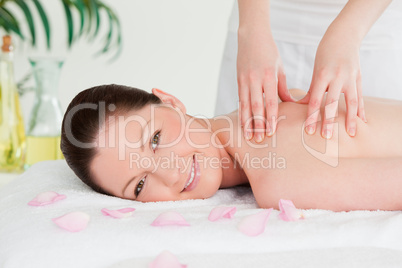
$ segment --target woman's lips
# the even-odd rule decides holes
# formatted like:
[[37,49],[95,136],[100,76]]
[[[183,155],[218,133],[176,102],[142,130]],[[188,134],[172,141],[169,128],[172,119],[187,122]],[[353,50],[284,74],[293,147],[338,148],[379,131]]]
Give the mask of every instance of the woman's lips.
[[[192,182],[185,188],[184,187],[183,191],[190,191],[197,187],[198,184],[200,179],[200,168],[195,156],[194,154],[193,159],[193,163],[192,167],[191,167],[192,169],[194,164],[194,178]],[[187,185],[191,179],[191,171],[190,169],[190,174],[188,180],[187,180],[185,185]]]

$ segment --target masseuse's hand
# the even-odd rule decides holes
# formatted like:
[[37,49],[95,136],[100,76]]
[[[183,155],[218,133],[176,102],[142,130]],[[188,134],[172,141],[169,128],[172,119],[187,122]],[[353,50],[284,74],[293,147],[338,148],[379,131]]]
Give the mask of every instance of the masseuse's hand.
[[320,106],[326,91],[328,91],[325,103],[325,112],[322,121],[322,130],[321,135],[326,138],[331,138],[333,133],[333,123],[338,107],[337,102],[343,93],[345,98],[347,111],[346,118],[346,130],[352,137],[356,135],[357,127],[357,116],[366,122],[362,93],[359,56],[359,47],[364,37],[374,23],[380,16],[391,2],[393,0],[349,0],[340,13],[331,24],[322,39],[317,50],[312,81],[308,94],[300,102],[309,104],[308,109],[308,117],[306,121],[306,132],[311,134],[315,133],[317,119],[319,114]]
[[[239,12],[238,46],[237,67],[237,79],[238,83],[240,106],[239,115],[246,139],[250,140],[254,137],[255,141],[260,142],[265,138],[265,134],[272,136],[276,129],[278,110],[278,95],[284,101],[293,101],[286,85],[286,79],[279,54],[271,32],[269,14],[270,9],[269,0],[238,0]],[[264,99],[266,106],[264,109]]]
[[[255,141],[260,142],[265,138],[265,135],[272,136],[276,130],[276,126],[278,113],[278,92],[280,98],[284,101],[293,101],[293,100],[287,88],[285,75],[277,48],[269,29],[264,29],[264,27],[250,29],[243,32],[239,30],[239,41],[237,63],[237,72],[240,106],[240,115],[245,137],[249,140],[253,138],[253,131]],[[264,110],[264,98],[266,106]]]
[[359,46],[353,42],[349,42],[336,35],[329,32],[323,38],[318,47],[314,67],[313,76],[309,92],[299,103],[308,103],[308,115],[305,125],[305,129],[308,134],[314,134],[316,129],[317,122],[325,92],[328,92],[326,98],[324,112],[321,124],[322,124],[321,133],[322,137],[329,139],[332,137],[333,131],[334,120],[337,115],[338,103],[339,98],[344,97],[340,94],[343,93],[345,98],[347,111],[346,118],[346,131],[352,137],[356,135],[357,116],[366,122],[362,94],[359,55]]

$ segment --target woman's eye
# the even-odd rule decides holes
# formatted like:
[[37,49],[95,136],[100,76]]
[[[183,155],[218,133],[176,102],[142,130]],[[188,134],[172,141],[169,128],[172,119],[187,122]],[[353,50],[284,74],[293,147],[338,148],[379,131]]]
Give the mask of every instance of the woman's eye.
[[135,195],[137,198],[140,193],[145,183],[145,179],[147,178],[144,178],[140,180],[136,187],[135,191]]
[[151,140],[151,147],[154,152],[158,146],[160,142],[160,131],[157,131],[154,135]]

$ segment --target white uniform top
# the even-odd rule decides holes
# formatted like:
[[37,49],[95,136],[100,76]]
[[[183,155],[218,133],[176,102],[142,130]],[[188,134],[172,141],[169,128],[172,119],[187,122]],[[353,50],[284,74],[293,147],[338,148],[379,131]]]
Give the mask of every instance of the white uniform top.
[[[307,91],[311,82],[316,50],[320,41],[328,27],[340,12],[348,0],[270,0],[270,9],[271,29],[283,63],[287,79],[288,88],[300,88]],[[402,0],[394,0],[372,27],[363,40],[360,49],[360,57],[363,95],[397,99],[402,100]],[[230,112],[238,108],[238,89],[236,75],[237,43],[237,31],[239,22],[237,1],[235,1],[229,21],[227,38],[222,62],[218,88],[218,93],[215,114],[221,114]]]

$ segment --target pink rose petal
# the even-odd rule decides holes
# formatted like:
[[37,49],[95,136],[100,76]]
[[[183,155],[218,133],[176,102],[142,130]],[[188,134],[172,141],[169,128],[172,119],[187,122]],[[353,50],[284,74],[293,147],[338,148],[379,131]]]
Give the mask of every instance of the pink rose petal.
[[132,216],[134,211],[135,211],[135,208],[124,208],[116,210],[110,210],[106,208],[104,208],[100,211],[106,216],[110,216],[114,218],[124,218]]
[[188,266],[186,265],[180,264],[176,256],[171,253],[172,252],[166,251],[164,251],[158,255],[149,265],[149,268],[185,268]]
[[54,203],[60,200],[62,200],[66,198],[66,196],[65,195],[61,195],[57,193],[52,191],[47,191],[49,192],[44,192],[39,194],[32,200],[28,203],[28,205],[33,206],[42,206]]
[[272,208],[268,209],[265,209],[262,211],[256,214],[248,216],[242,219],[243,220],[239,223],[238,228],[241,232],[249,236],[256,236],[264,232],[266,223],[272,210]]
[[234,215],[236,211],[236,207],[217,207],[213,209],[212,209],[209,215],[208,220],[213,221],[215,221],[221,218],[229,218],[229,219],[233,218]]
[[281,212],[279,215],[280,218],[285,221],[295,221],[300,219],[304,219],[304,216],[301,210],[297,209],[291,200],[287,200],[281,199],[279,201],[279,207]]
[[189,226],[190,224],[186,222],[186,221],[182,215],[176,212],[171,212],[164,212],[159,215],[152,223],[151,225],[154,226],[159,226],[174,225],[185,226]]
[[58,226],[68,231],[73,232],[78,232],[86,228],[89,221],[90,217],[88,214],[81,212],[71,212],[60,217],[51,219],[58,225]]

